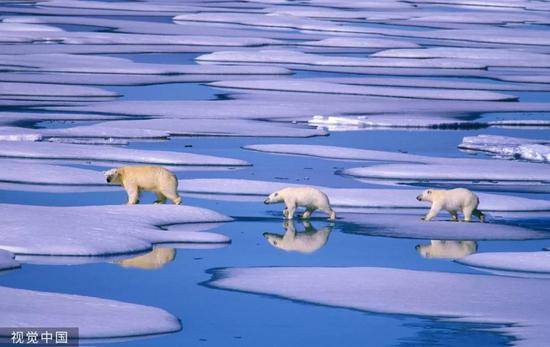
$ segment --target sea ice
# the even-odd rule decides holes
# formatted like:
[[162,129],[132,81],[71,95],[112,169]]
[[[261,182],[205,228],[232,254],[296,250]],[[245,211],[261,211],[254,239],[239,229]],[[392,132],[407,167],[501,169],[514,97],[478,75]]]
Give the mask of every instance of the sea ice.
[[0,248],[17,254],[76,256],[99,256],[143,252],[151,249],[153,244],[162,243],[213,243],[228,242],[227,238],[210,233],[160,230],[160,226],[183,223],[227,222],[232,219],[213,211],[196,207],[176,205],[135,205],[131,206],[121,205],[70,207],[58,207],[15,205],[4,204],[0,210],[3,223],[4,236],[0,242]]
[[85,339],[94,339],[127,338],[169,333],[178,331],[182,328],[178,318],[159,308],[151,307],[92,297],[57,293],[33,291],[6,287],[0,287],[0,325],[4,327],[24,328],[33,327],[39,328],[66,327],[77,327],[79,331],[79,337]]
[[493,153],[499,156],[515,158],[538,162],[550,162],[550,140],[542,140],[490,135],[478,135],[472,136],[464,137],[461,144],[458,147],[462,149],[469,150]]
[[463,89],[452,89],[429,88],[378,86],[355,85],[325,82],[302,79],[298,80],[294,79],[278,79],[274,80],[259,80],[221,81],[208,83],[210,86],[227,89],[256,90],[308,93],[359,95],[427,99],[466,100],[507,101],[518,100],[516,96],[486,91]]
[[344,232],[374,236],[416,239],[449,240],[517,240],[546,239],[550,238],[550,233],[546,230],[537,230],[510,224],[504,224],[496,222],[484,223],[473,222],[469,223],[450,221],[450,216],[442,213],[435,221],[423,222],[420,215],[402,214],[385,214],[341,213],[337,216],[344,223],[349,223]]
[[245,166],[249,164],[241,160],[218,157],[189,153],[161,151],[155,151],[141,150],[117,147],[103,148],[100,152],[96,146],[90,145],[83,145],[41,142],[37,143],[17,142],[11,142],[7,141],[1,143],[0,150],[0,156],[12,158],[47,159],[57,159],[83,161],[84,160],[91,160],[113,162],[143,163],[152,164],[190,166]]
[[0,249],[0,272],[3,271],[13,269],[20,267],[20,264],[16,261],[14,259],[14,255],[10,252],[3,250]]
[[548,281],[537,279],[523,279],[493,276],[369,267],[275,267],[251,268],[231,268],[211,270],[213,277],[207,284],[211,287],[272,296],[307,303],[379,313],[419,316],[458,323],[472,323],[498,325],[495,332],[515,336],[514,345],[519,346],[542,346],[549,340],[550,322],[546,309],[550,303],[550,296],[546,294],[549,287]]
[[459,263],[473,267],[482,271],[486,271],[498,274],[503,274],[511,276],[526,277],[537,277],[550,278],[550,252],[546,251],[540,251],[536,252],[485,252],[472,255],[457,260]]

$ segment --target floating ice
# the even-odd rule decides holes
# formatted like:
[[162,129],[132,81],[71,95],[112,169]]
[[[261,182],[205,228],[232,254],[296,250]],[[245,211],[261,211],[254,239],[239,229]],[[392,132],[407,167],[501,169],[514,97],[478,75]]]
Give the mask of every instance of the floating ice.
[[[418,202],[415,197],[422,191],[409,189],[374,189],[317,187],[328,195],[332,205],[340,207],[385,208],[429,209],[427,205]],[[185,193],[208,195],[212,198],[221,198],[231,196],[256,196],[258,201],[273,192],[288,186],[300,186],[295,184],[241,179],[189,179],[180,181],[179,190]],[[480,209],[492,211],[550,211],[550,201],[502,195],[480,193]]]
[[349,223],[345,231],[349,233],[388,237],[420,239],[445,240],[515,240],[546,239],[550,238],[550,232],[525,228],[520,226],[497,223],[478,223],[450,222],[450,216],[446,217],[443,213],[434,221],[423,222],[420,215],[400,214],[358,214],[340,213],[337,217],[345,223]]
[[521,50],[499,49],[491,49],[455,47],[433,47],[424,49],[395,49],[387,50],[373,54],[376,57],[399,58],[429,59],[438,58],[461,59],[466,59],[474,61],[479,61],[488,66],[499,66],[508,67],[512,66],[535,67],[550,67],[550,55],[537,53],[527,52]]
[[3,223],[4,236],[0,242],[0,248],[17,254],[91,256],[109,255],[148,251],[155,243],[192,243],[227,242],[227,238],[209,233],[202,234],[196,232],[160,230],[159,226],[173,224],[188,223],[224,222],[232,219],[210,210],[190,206],[172,205],[138,205],[130,206],[120,205],[73,207],[54,207],[11,205],[4,204],[0,210]]
[[160,151],[150,151],[116,147],[104,148],[100,151],[96,146],[41,142],[37,143],[13,142],[2,142],[0,148],[0,156],[14,158],[45,159],[54,159],[75,160],[79,161],[88,160],[115,162],[141,163],[192,166],[243,166],[248,165],[245,161],[233,159],[188,153]]
[[520,138],[501,136],[487,135],[472,136],[464,137],[461,144],[458,147],[462,149],[477,151],[487,152],[496,154],[500,156],[516,158],[532,161],[541,162],[550,162],[550,140],[540,140]]
[[3,250],[0,249],[0,272],[3,271],[12,269],[20,267],[20,264],[16,261],[14,259],[14,255],[11,253],[7,251]]
[[502,191],[509,186],[516,190],[527,190],[543,192],[547,190],[547,186],[550,181],[550,172],[545,164],[540,164],[508,161],[465,159],[447,159],[443,162],[426,164],[389,164],[347,169],[341,173],[364,180],[378,180],[397,181],[407,183],[422,183],[422,185],[434,185],[442,183],[485,185],[494,185],[498,182],[498,186]]
[[38,328],[65,327],[77,327],[79,331],[79,338],[88,339],[105,338],[126,338],[175,332],[182,328],[178,318],[159,308],[151,307],[92,297],[46,292],[33,291],[6,287],[0,287],[0,309],[2,313],[0,317],[0,325],[6,327],[34,327]]
[[207,285],[217,288],[275,296],[291,300],[378,313],[421,316],[459,323],[463,322],[498,325],[497,332],[515,337],[514,344],[520,346],[538,346],[546,344],[549,339],[550,323],[546,309],[550,303],[550,296],[543,294],[548,292],[549,284],[547,280],[511,278],[492,276],[368,267],[267,267],[265,268],[232,268],[212,270],[213,278]]
[[468,256],[457,260],[459,263],[470,266],[483,271],[487,271],[491,273],[522,277],[533,277],[550,278],[550,252],[546,251],[541,251],[537,252],[486,252]]
[[378,86],[350,85],[335,83],[323,82],[301,79],[278,79],[274,80],[222,81],[209,83],[210,86],[228,89],[258,90],[310,93],[329,94],[338,94],[393,97],[431,99],[464,100],[510,101],[517,100],[517,97],[510,95],[486,91],[461,89],[416,88]]
[[27,54],[23,55],[0,55],[0,66],[9,71],[28,71],[76,73],[109,74],[197,74],[205,75],[210,74],[218,75],[225,74],[229,74],[233,75],[238,74],[252,75],[259,74],[287,74],[288,70],[275,67],[259,67],[213,66],[215,65],[208,66],[173,64],[157,64],[137,63],[127,59],[93,55],[57,54]]
[[27,96],[34,97],[38,96],[43,97],[92,97],[90,98],[99,97],[114,97],[119,96],[117,93],[93,87],[75,86],[69,86],[57,84],[22,83],[1,82],[0,85],[0,95],[5,98],[12,96]]
[[357,148],[320,145],[284,144],[261,144],[257,145],[249,145],[243,146],[243,148],[256,151],[279,154],[299,155],[316,157],[339,160],[364,161],[408,162],[412,163],[425,162],[432,162],[432,158],[425,156],[403,153],[384,151],[363,149]]
[[26,129],[15,127],[6,127],[0,126],[0,141],[38,141],[42,140],[41,134],[37,131],[33,129]]
[[358,48],[415,48],[420,46],[413,42],[407,41],[387,39],[373,38],[342,37],[337,37],[333,38],[329,38],[316,41],[307,41],[298,44],[304,46],[327,47]]
[[477,69],[481,69],[487,67],[484,64],[457,59],[425,59],[379,58],[364,58],[320,55],[303,53],[303,52],[288,50],[259,50],[257,51],[220,51],[202,55],[196,58],[197,61],[202,62],[242,63],[301,64],[327,66],[375,67],[398,67],[403,68],[407,67],[418,68],[447,68],[458,69],[462,68]]
[[200,136],[255,136],[278,137],[309,137],[327,135],[325,131],[308,127],[297,126],[278,122],[270,122],[244,119],[220,120],[224,122],[224,126],[220,127],[218,122],[211,119],[182,119],[165,118],[159,119],[117,121],[82,127],[67,129],[68,135],[77,135],[79,131],[84,134],[88,133],[92,134],[98,129],[103,129],[106,135],[116,136],[116,134],[132,132],[143,135],[149,132],[155,132],[166,136],[171,135],[178,135],[187,136],[191,135]]
[[486,125],[482,123],[435,116],[414,115],[414,117],[397,114],[386,114],[382,115],[362,116],[347,116],[346,117],[314,115],[307,123],[316,126],[322,129],[326,129],[330,131],[349,131],[373,128],[377,129],[392,128],[431,128],[452,129],[476,127],[482,127]]
[[[66,166],[42,164],[14,161],[16,160],[2,160],[1,164],[2,168],[0,172],[0,182],[22,184],[43,185],[92,186],[99,187],[106,184],[104,178],[100,172]],[[33,188],[38,188],[38,185]]]

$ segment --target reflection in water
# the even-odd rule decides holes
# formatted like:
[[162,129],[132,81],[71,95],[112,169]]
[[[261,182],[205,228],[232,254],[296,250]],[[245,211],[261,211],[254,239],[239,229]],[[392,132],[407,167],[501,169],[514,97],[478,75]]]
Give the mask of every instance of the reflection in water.
[[176,256],[176,250],[173,248],[154,248],[152,251],[146,254],[135,257],[122,260],[116,262],[119,266],[130,268],[135,268],[151,270],[162,268],[164,266],[168,263],[173,261]]
[[332,230],[333,226],[329,225],[319,230],[315,229],[309,221],[303,221],[305,230],[302,232],[296,232],[294,221],[288,219],[283,225],[285,229],[284,235],[265,232],[263,235],[270,245],[276,248],[288,251],[293,251],[303,253],[312,253],[323,247],[325,245]]
[[477,241],[465,241],[443,240],[431,240],[430,244],[422,244],[416,245],[415,249],[422,257],[427,258],[456,259],[461,258],[476,252],[477,250]]

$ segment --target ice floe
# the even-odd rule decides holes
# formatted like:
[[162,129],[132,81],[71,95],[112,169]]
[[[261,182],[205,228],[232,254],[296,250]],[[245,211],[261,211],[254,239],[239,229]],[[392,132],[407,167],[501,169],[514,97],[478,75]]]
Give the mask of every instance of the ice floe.
[[521,277],[529,277],[550,278],[550,252],[546,251],[539,251],[537,252],[485,252],[472,255],[457,260],[459,263],[473,267],[480,270],[498,274]]
[[259,50],[257,51],[220,51],[202,55],[196,58],[198,62],[240,63],[301,64],[326,66],[375,67],[424,68],[459,69],[463,68],[470,69],[484,69],[486,65],[473,61],[440,58],[428,59],[386,58],[364,58],[320,55],[303,53],[303,52],[288,50]]
[[420,316],[458,323],[488,323],[487,329],[500,333],[516,337],[514,344],[518,346],[536,346],[543,345],[549,340],[550,323],[546,308],[550,303],[550,297],[546,294],[549,285],[547,281],[536,279],[521,279],[493,276],[369,267],[267,267],[263,268],[231,268],[212,270],[213,278],[207,283],[210,287],[274,296],[285,299],[321,305],[380,313]]
[[3,271],[13,269],[20,267],[20,264],[16,261],[14,259],[14,255],[11,253],[7,251],[3,250],[0,249],[0,272]]
[[138,337],[175,332],[182,328],[178,318],[163,310],[158,308],[92,297],[48,292],[35,291],[4,287],[0,287],[0,309],[3,313],[0,317],[0,326],[19,328],[30,327],[41,328],[64,327],[77,327],[80,339],[96,339],[125,338]]
[[172,231],[160,230],[160,226],[173,224],[190,223],[225,222],[232,219],[213,211],[190,206],[158,205],[140,205],[130,206],[120,205],[73,207],[55,207],[12,205],[4,204],[0,210],[4,224],[5,237],[0,242],[0,248],[18,254],[46,255],[94,256],[141,252],[151,250],[152,244],[163,243],[213,243],[228,242],[227,238],[209,233],[182,231]]
[[433,160],[429,157],[404,153],[363,149],[356,148],[321,145],[284,144],[259,144],[257,145],[249,145],[243,146],[243,148],[256,151],[279,154],[284,154],[310,156],[328,159],[356,161],[409,162],[411,163],[426,162]]
[[57,84],[24,83],[2,82],[0,85],[0,95],[4,98],[16,96],[43,97],[115,97],[120,95],[117,93],[93,87],[77,86],[69,86]]
[[38,159],[59,159],[81,161],[90,160],[112,162],[143,163],[188,166],[244,166],[249,165],[245,161],[190,153],[141,150],[117,147],[104,148],[100,151],[96,146],[90,145],[82,145],[44,142],[34,143],[5,141],[1,143],[0,150],[0,157]]
[[342,84],[307,80],[285,79],[272,80],[222,81],[209,83],[210,86],[227,89],[257,90],[328,94],[342,94],[355,95],[378,96],[410,98],[433,99],[468,100],[507,101],[517,100],[516,96],[486,91],[462,89],[416,88],[381,86],[373,86]]
[[478,135],[472,136],[464,137],[461,144],[458,147],[462,149],[476,151],[487,152],[495,154],[502,157],[515,158],[538,162],[550,162],[550,140],[541,140],[491,135]]
[[443,162],[424,164],[388,164],[347,169],[341,173],[366,181],[375,180],[380,183],[390,181],[427,186],[464,184],[482,189],[498,188],[503,191],[520,191],[547,192],[550,179],[550,172],[545,164],[505,161],[474,159],[447,159]]
[[253,75],[258,74],[287,74],[288,70],[275,67],[257,67],[213,66],[184,65],[180,64],[159,64],[137,63],[128,59],[94,55],[58,54],[53,53],[51,54],[0,55],[0,66],[9,71],[18,71],[78,73],[101,74],[139,74],[152,75],[175,74],[212,74],[216,75],[227,74],[233,75],[238,74]]
[[482,62],[488,66],[494,66],[507,67],[512,66],[535,67],[550,67],[550,55],[537,53],[527,52],[519,50],[501,49],[461,48],[449,47],[433,47],[424,49],[397,49],[387,50],[373,54],[373,56],[380,57],[425,59],[442,58],[465,59]]
[[352,213],[340,213],[338,217],[348,226],[343,230],[349,233],[376,236],[417,239],[444,240],[460,241],[465,240],[477,241],[482,240],[515,240],[546,239],[550,238],[550,232],[546,230],[538,230],[511,224],[503,224],[498,222],[484,223],[474,223],[452,222],[443,215],[437,220],[429,222],[422,221],[420,215],[402,214],[374,214]]
[[[333,206],[340,207],[389,208],[427,209],[427,206],[416,201],[415,197],[419,194],[420,190],[406,189],[382,189],[317,187],[328,195]],[[274,191],[290,186],[299,186],[295,184],[241,179],[210,178],[212,179],[192,179],[180,180],[179,190],[185,193],[201,195],[216,199],[244,196],[256,197],[257,202]],[[512,196],[493,194],[480,193],[480,209],[492,211],[550,211],[550,201],[540,199],[530,199]]]
[[[210,119],[195,118],[191,119],[164,118],[160,119],[156,119],[116,121],[75,128],[65,129],[58,135],[73,136],[78,135],[79,132],[83,134],[94,134],[96,130],[104,129],[104,136],[114,136],[130,132],[144,135],[148,132],[160,134],[182,136],[255,136],[278,137],[303,137],[322,136],[328,134],[324,130],[278,122],[261,121],[244,119],[219,120],[225,122],[222,128],[218,123]],[[49,133],[55,135],[55,131]]]

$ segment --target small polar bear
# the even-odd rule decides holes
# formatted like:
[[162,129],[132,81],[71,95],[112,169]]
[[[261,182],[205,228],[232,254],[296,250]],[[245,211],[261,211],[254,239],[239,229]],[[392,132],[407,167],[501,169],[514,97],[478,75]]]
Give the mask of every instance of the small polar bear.
[[285,208],[283,212],[286,219],[292,219],[297,208],[298,207],[305,207],[306,211],[301,216],[302,219],[308,219],[314,211],[318,209],[328,214],[330,220],[334,220],[336,216],[335,212],[331,208],[329,200],[326,194],[315,188],[306,186],[301,187],[288,187],[272,193],[265,199],[264,204],[271,204],[285,202]]
[[154,192],[157,197],[155,204],[163,204],[168,198],[176,205],[181,204],[181,197],[177,194],[178,181],[176,176],[168,170],[159,166],[126,166],[107,170],[104,174],[108,183],[113,184],[120,185],[124,187],[128,195],[128,205],[138,204],[141,191],[147,191]]
[[285,234],[283,235],[272,233],[264,233],[263,236],[271,246],[287,251],[293,251],[306,254],[315,252],[324,246],[327,242],[333,227],[328,226],[319,230],[314,229],[309,222],[305,221],[303,222],[305,230],[304,232],[296,232],[295,226],[293,221],[285,221],[284,228],[285,226]]
[[447,190],[427,189],[415,198],[419,201],[427,201],[432,203],[431,209],[423,219],[423,220],[428,221],[432,220],[438,214],[441,209],[447,210],[451,215],[451,221],[458,221],[457,211],[461,211],[464,217],[464,221],[469,222],[471,221],[471,216],[473,215],[479,218],[480,222],[484,222],[484,214],[479,210],[477,208],[479,204],[479,198],[474,193],[467,189],[463,188],[458,188]]
[[427,258],[458,259],[477,252],[477,242],[473,241],[436,240],[431,240],[429,244],[420,244],[415,247],[416,250],[422,257]]

